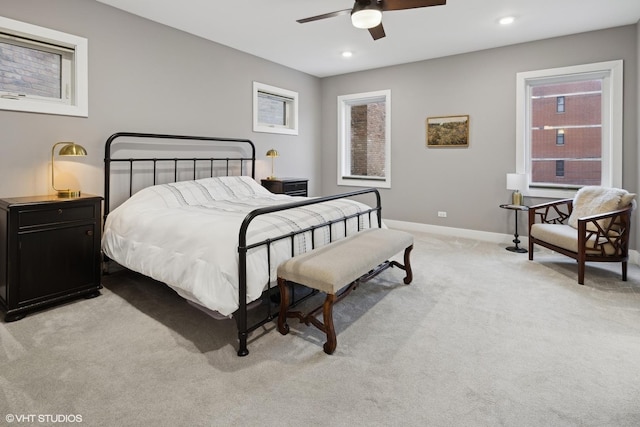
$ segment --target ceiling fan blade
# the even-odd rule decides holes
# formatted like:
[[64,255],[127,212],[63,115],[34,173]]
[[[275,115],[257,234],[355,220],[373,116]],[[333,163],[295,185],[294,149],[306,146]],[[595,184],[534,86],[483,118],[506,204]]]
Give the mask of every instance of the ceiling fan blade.
[[324,14],[306,18],[297,20],[298,23],[305,23],[334,17],[342,15],[350,14],[352,9],[345,9],[343,10],[337,11]]
[[381,22],[378,26],[371,28],[368,29],[370,33],[374,40],[377,40],[386,36],[382,23]]
[[428,7],[433,6],[446,5],[446,0],[382,0],[382,10],[385,11],[402,10],[416,8]]

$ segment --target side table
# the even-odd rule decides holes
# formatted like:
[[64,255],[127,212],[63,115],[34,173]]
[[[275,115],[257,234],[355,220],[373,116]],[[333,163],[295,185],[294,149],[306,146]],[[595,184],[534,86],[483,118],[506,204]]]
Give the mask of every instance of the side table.
[[502,204],[498,206],[504,209],[515,210],[515,225],[514,238],[513,242],[516,246],[510,246],[505,249],[512,252],[521,253],[525,253],[529,252],[525,249],[518,246],[521,241],[517,238],[519,237],[518,232],[518,213],[521,211],[528,211],[530,207],[522,205]]

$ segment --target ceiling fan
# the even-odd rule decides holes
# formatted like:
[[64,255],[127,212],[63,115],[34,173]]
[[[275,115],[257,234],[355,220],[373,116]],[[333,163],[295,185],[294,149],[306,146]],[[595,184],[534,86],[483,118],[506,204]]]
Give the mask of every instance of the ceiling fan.
[[351,15],[352,24],[357,28],[368,29],[374,41],[386,36],[382,23],[382,11],[389,11],[400,10],[445,5],[447,0],[356,0],[353,7],[354,8],[341,10],[311,17],[297,20],[298,23],[305,23],[348,14]]

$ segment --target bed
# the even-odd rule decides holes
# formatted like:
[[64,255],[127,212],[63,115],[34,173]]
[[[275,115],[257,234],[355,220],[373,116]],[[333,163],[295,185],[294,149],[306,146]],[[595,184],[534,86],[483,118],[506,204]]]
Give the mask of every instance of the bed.
[[[234,317],[238,330],[238,356],[248,355],[247,340],[249,333],[277,317],[277,307],[269,300],[275,285],[277,266],[286,259],[371,227],[381,227],[380,195],[374,188],[319,198],[296,197],[272,194],[255,181],[255,146],[250,140],[242,139],[120,132],[110,136],[105,145],[105,202],[102,247],[106,259],[166,284],[193,305],[221,317]],[[261,306],[260,315],[249,320],[249,305]]]

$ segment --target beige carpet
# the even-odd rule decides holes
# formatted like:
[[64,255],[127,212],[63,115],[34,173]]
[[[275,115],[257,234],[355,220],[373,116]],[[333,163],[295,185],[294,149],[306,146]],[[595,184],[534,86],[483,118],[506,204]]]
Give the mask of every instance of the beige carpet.
[[[105,277],[103,295],[30,315],[17,322],[0,324],[0,424],[15,415],[80,415],[83,423],[59,423],[55,425],[117,426],[640,426],[640,268],[630,264],[629,282],[621,282],[619,264],[589,265],[584,286],[577,285],[577,267],[574,261],[548,252],[539,252],[531,263],[525,254],[514,254],[495,244],[416,233],[413,285],[401,285],[402,272],[394,268],[361,287],[335,307],[338,347],[331,357],[322,352],[323,334],[291,320],[292,333],[281,337],[273,324],[251,337],[248,357],[237,358],[235,321],[213,319],[187,304],[167,287],[125,271]],[[14,422],[10,425],[53,425],[36,421],[30,424]]]

